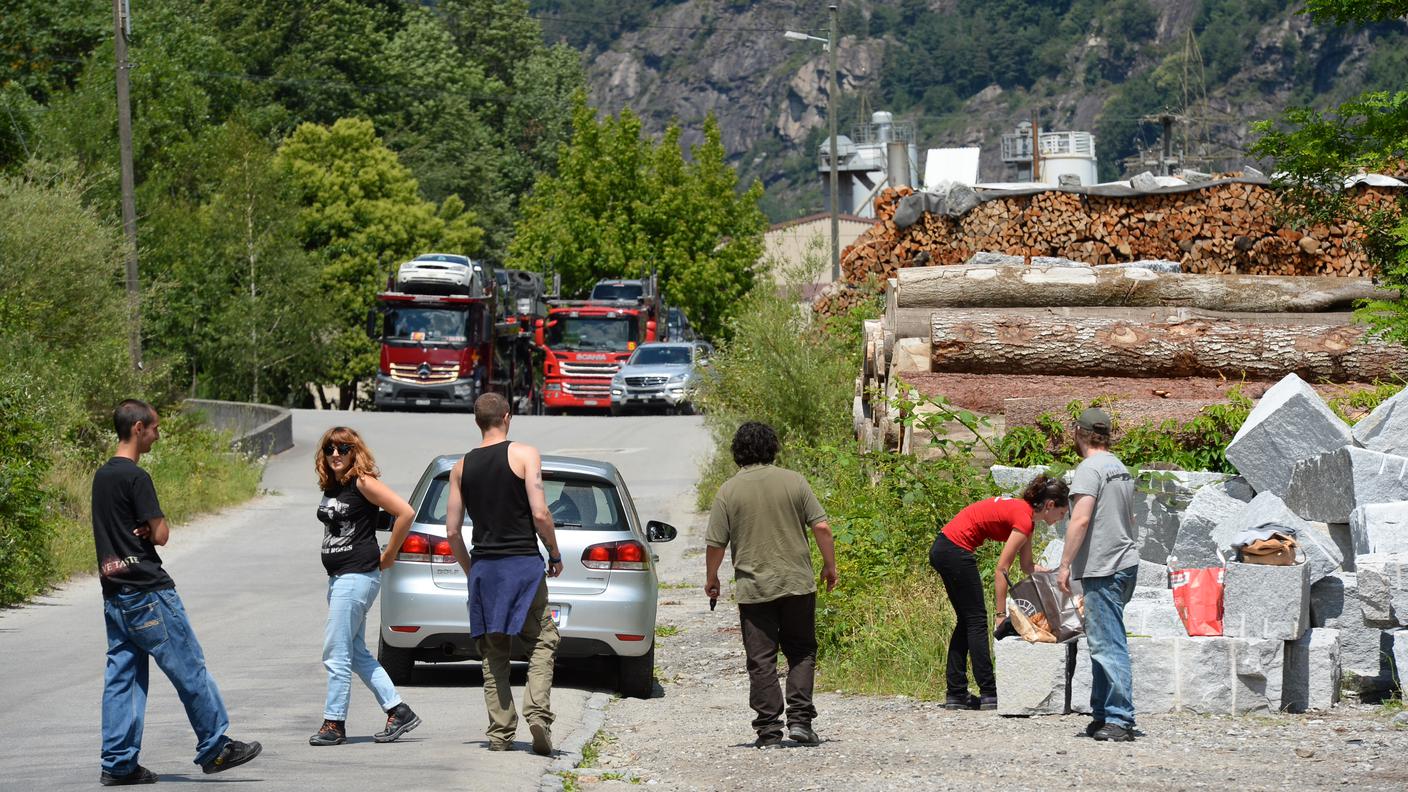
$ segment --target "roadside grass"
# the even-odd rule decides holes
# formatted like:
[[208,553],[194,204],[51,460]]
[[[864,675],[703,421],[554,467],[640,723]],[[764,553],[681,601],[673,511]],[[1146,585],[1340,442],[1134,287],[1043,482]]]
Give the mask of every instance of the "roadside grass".
[[681,633],[681,628],[675,625],[663,624],[657,624],[655,631],[656,638],[666,638],[675,636]]
[[[140,462],[151,476],[162,508],[176,535],[182,524],[197,516],[247,501],[257,494],[264,467],[263,459],[252,459],[230,450],[230,434],[209,429],[199,418],[176,414],[162,420],[162,438]],[[102,462],[73,455],[61,458],[49,474],[47,484],[52,497],[54,514],[48,548],[53,564],[49,583],[56,583],[78,574],[93,572],[97,566],[91,524],[91,486],[93,473]]]
[[[852,601],[838,607],[834,597],[827,599],[819,618],[827,619],[830,635],[819,661],[819,687],[854,693],[889,695],[902,694],[921,699],[933,699],[945,692],[945,663],[948,639],[956,620],[938,575],[927,569],[928,574],[887,580],[849,592],[845,598]],[[862,601],[869,607],[857,607]]]

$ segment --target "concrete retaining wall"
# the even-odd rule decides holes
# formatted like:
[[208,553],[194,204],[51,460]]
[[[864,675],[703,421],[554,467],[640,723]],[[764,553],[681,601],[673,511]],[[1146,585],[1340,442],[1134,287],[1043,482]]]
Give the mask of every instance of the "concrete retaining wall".
[[257,456],[266,456],[279,453],[292,447],[292,415],[289,410],[268,405],[201,399],[186,399],[183,404],[185,409],[201,412],[205,415],[211,426],[219,430],[232,432],[235,438],[232,444],[235,449]]

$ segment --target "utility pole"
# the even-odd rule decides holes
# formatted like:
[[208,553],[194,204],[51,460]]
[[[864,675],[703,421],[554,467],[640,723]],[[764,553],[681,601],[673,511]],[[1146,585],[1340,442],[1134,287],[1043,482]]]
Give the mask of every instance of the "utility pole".
[[1039,142],[1040,131],[1039,128],[1039,112],[1033,108],[1031,116],[1031,124],[1032,136],[1031,140],[1032,152],[1032,176],[1031,178],[1032,182],[1040,182],[1040,162],[1041,156]]
[[840,282],[841,277],[839,227],[839,191],[837,129],[838,95],[837,76],[838,6],[832,3],[829,7],[829,27],[828,46],[830,61],[830,82],[828,94],[828,113],[830,145],[830,169],[829,178],[832,269],[832,283]]
[[126,261],[126,284],[129,312],[129,350],[134,368],[140,371],[143,367],[140,321],[141,316],[137,250],[129,75],[131,65],[127,58],[127,36],[130,31],[130,10],[127,0],[113,0],[115,36],[116,90],[121,176],[121,207],[124,230],[128,245]]
[[1162,152],[1160,167],[1161,175],[1166,176],[1171,175],[1171,162],[1172,128],[1175,118],[1172,114],[1164,113],[1159,118],[1162,128],[1161,136]]

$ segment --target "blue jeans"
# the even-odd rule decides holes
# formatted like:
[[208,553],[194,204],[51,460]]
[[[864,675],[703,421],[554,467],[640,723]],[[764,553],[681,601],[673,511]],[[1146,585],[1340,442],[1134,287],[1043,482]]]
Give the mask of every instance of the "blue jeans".
[[350,697],[351,675],[354,671],[372,691],[383,711],[389,711],[402,701],[389,677],[366,647],[364,635],[367,614],[379,591],[380,571],[352,573],[330,577],[327,596],[329,608],[323,652],[323,663],[329,675],[324,719],[342,721],[346,719]]
[[203,764],[214,759],[227,742],[228,717],[216,684],[207,671],[203,653],[192,630],[181,600],[174,588],[155,591],[120,594],[105,600],[104,610],[108,644],[102,704],[102,769],[113,775],[125,775],[136,770],[141,746],[149,677],[148,657],[154,659],[175,688],[198,739],[195,764]]
[[1101,577],[1086,577],[1081,580],[1084,593],[1085,630],[1092,663],[1092,679],[1091,705],[1093,718],[1131,729],[1135,722],[1132,695],[1132,674],[1123,616],[1124,607],[1132,597],[1139,567],[1135,566]]

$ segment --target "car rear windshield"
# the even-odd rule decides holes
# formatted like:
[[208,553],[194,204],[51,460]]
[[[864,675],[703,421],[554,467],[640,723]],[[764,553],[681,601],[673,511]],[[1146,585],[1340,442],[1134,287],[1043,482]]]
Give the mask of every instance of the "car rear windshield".
[[[628,527],[617,491],[612,485],[593,479],[556,475],[544,472],[544,487],[547,503],[557,529],[565,530],[626,531]],[[443,525],[446,520],[449,492],[449,478],[447,473],[432,480],[419,506],[416,521],[423,524]]]

